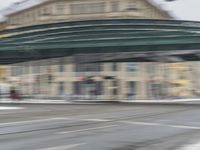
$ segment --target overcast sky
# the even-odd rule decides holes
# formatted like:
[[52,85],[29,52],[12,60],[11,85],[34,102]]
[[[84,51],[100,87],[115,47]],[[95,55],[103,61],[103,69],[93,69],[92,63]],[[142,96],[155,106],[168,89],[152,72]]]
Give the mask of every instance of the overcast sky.
[[[176,18],[186,20],[196,20],[200,21],[200,0],[177,0],[174,2],[164,2],[164,0],[153,0],[160,4],[161,6],[172,13]],[[0,0],[0,10],[1,10],[6,7],[15,2],[21,1],[19,0]]]
[[19,0],[0,0],[0,9],[4,8],[15,2],[21,1]]

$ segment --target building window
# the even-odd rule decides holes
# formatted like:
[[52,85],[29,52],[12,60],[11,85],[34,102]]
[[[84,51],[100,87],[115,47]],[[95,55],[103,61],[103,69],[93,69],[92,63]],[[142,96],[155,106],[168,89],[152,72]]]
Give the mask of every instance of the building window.
[[32,18],[32,16],[29,11],[28,13],[27,11],[26,16],[26,23],[30,23]]
[[59,95],[63,95],[65,91],[65,86],[64,88],[65,83],[63,82],[59,82],[59,86],[58,89]]
[[15,76],[15,67],[11,67],[10,72],[11,76]]
[[37,15],[35,11],[32,11],[32,19],[33,21],[37,20]]
[[117,87],[118,85],[118,81],[114,80],[113,83],[113,87]]
[[137,10],[137,4],[135,0],[129,0],[127,8],[128,11],[133,11]]
[[94,81],[89,83],[84,81],[76,81],[78,82],[74,82],[74,94],[79,95],[103,95],[103,83],[102,81],[96,82]]
[[56,5],[56,8],[57,14],[65,14],[65,8],[66,8],[64,3],[60,3]]
[[11,68],[11,76],[17,76],[21,75],[23,71],[22,68],[23,67],[18,66],[14,66],[12,67]]
[[42,74],[47,73],[47,66],[45,65],[41,66],[40,67],[40,73],[44,73]]
[[50,12],[49,7],[43,7],[45,8],[41,8],[41,15],[45,16],[50,15]]
[[112,71],[118,71],[118,63],[112,63]]
[[116,88],[114,88],[112,93],[114,94],[112,95],[118,95],[118,89]]
[[127,71],[130,72],[134,72],[138,70],[138,63],[132,62],[128,62],[127,65]]
[[128,90],[127,96],[130,97],[131,97],[136,95],[136,84],[138,84],[134,81],[129,81],[131,82],[127,82],[128,89],[127,92]]
[[155,64],[148,64],[147,68],[147,72],[150,77],[157,75],[156,74],[156,69],[157,71],[156,66]]
[[114,12],[118,12],[120,9],[120,5],[119,1],[112,1],[111,4],[111,11]]
[[105,6],[106,6],[105,2],[97,2],[95,3],[84,3],[72,4],[70,5],[71,13],[72,14],[76,15],[77,14],[85,14],[100,13],[104,13],[105,11]]
[[24,66],[24,74],[28,74],[29,72],[29,67],[28,66]]
[[64,58],[60,58],[62,59],[59,59],[58,70],[58,72],[65,72],[65,65],[64,60],[65,62]]
[[10,19],[10,23],[13,25],[17,25],[17,23],[18,19],[15,17],[14,17]]
[[183,70],[179,72],[179,79],[184,80],[188,79],[187,78],[187,71],[185,70]]
[[102,68],[101,64],[100,64],[94,63],[96,64],[76,64],[76,69],[75,67],[76,72],[99,72],[103,69]]
[[32,66],[32,73],[35,74],[39,74],[40,72],[40,66]]
[[59,72],[65,72],[65,66],[63,65],[59,65]]

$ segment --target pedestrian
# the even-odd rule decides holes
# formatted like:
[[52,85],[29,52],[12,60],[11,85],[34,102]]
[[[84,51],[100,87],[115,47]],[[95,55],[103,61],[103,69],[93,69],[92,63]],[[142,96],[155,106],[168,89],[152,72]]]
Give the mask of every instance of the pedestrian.
[[14,100],[15,98],[15,89],[12,87],[11,86],[10,93],[10,99]]
[[10,90],[10,98],[13,100],[20,100],[21,99],[19,93],[15,90],[16,89],[12,87]]

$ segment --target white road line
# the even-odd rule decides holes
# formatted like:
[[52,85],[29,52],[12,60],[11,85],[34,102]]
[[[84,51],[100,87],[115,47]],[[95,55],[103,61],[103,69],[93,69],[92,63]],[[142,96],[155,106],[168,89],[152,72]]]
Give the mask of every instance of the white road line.
[[140,125],[153,126],[159,126],[162,124],[157,123],[143,122],[139,122],[125,121],[121,121],[119,122],[129,124]]
[[[49,121],[55,120],[59,120],[62,118],[46,118],[48,119],[44,119],[32,120],[24,121],[12,122],[4,123],[0,123],[0,126],[10,125],[17,124],[22,124],[31,123],[35,123]],[[66,117],[65,119],[67,119]]]
[[173,120],[162,119],[157,121],[164,122],[171,122]]
[[79,144],[74,144],[62,146],[52,147],[48,148],[38,149],[36,150],[67,150],[83,145],[87,144],[85,143],[77,143]]
[[170,125],[170,127],[179,128],[190,129],[194,129],[199,130],[200,128],[200,127],[192,126],[178,125]]
[[118,126],[119,125],[107,125],[109,126],[104,126],[92,128],[83,129],[77,130],[68,131],[64,132],[59,132],[55,134],[66,134],[75,133],[89,131],[103,129],[110,128]]
[[107,122],[111,120],[103,119],[94,119],[90,118],[92,119],[76,119],[79,120],[87,121],[100,122]]
[[59,117],[55,117],[55,118],[39,119],[24,121],[12,122],[4,123],[0,123],[0,127],[12,125],[26,124],[31,123],[36,123],[49,121],[60,120],[64,120],[79,121],[84,121],[99,122],[107,122],[111,120],[99,119],[87,119],[75,118]]
[[66,120],[79,121],[85,121],[98,122],[108,122],[112,120],[103,119],[91,118],[79,118],[73,117],[75,118],[66,117],[68,118],[62,117],[57,118],[61,120]]
[[166,124],[158,123],[143,122],[139,122],[125,121],[121,121],[121,123],[131,124],[135,125],[139,125],[152,126],[158,126],[169,127],[176,128],[189,129],[193,129],[200,130],[200,127],[194,126],[179,125]]

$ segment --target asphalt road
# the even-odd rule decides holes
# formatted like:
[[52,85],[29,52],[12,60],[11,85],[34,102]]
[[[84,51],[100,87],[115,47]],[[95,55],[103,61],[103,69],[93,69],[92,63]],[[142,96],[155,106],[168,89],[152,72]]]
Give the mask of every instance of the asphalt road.
[[192,150],[199,146],[200,140],[200,105],[136,105],[105,104],[103,105],[21,105],[8,105],[5,107],[0,106],[0,150],[175,150]]

